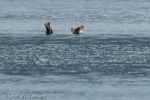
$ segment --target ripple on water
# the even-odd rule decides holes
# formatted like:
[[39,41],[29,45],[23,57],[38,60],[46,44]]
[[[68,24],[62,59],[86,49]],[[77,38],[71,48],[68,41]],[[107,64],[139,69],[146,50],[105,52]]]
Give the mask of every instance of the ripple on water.
[[[138,41],[134,41],[133,39],[121,38],[116,39],[116,38],[103,39],[94,36],[89,38],[88,36],[79,37],[77,36],[68,38],[66,37],[70,37],[68,35],[62,39],[60,39],[61,35],[60,37],[54,35],[54,39],[41,38],[43,39],[35,38],[31,38],[27,40],[29,42],[23,42],[26,40],[22,40],[18,39],[19,43],[13,42],[15,43],[10,43],[0,44],[1,45],[0,54],[0,64],[1,64],[0,68],[2,72],[12,74],[30,74],[34,73],[41,74],[70,74],[81,73],[98,72],[102,74],[125,74],[129,75],[130,74],[149,75],[148,71],[142,70],[146,68],[148,69],[149,64],[150,50],[150,46],[144,41],[139,43]],[[122,41],[122,40],[126,40],[127,41]]]

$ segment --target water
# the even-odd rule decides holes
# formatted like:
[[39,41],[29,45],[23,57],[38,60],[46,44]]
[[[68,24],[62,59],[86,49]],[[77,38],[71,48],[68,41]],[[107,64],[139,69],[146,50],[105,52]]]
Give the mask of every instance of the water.
[[[28,100],[32,100],[36,96],[43,96],[43,100],[118,100],[149,100],[150,86],[150,19],[150,14],[148,13],[150,9],[150,0],[81,0],[72,1],[70,0],[25,0],[0,0],[0,75],[0,100],[6,100],[10,99],[19,100],[23,100],[22,96],[33,96]],[[72,35],[70,29],[71,26],[79,26],[84,24],[85,30],[83,35]],[[54,34],[50,36],[45,36],[45,28],[43,24],[50,21]]]

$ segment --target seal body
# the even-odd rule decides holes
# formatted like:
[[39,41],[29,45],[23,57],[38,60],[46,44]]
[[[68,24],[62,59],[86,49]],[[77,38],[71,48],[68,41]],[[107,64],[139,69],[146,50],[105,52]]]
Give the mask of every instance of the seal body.
[[81,26],[76,28],[72,27],[71,28],[71,32],[74,34],[83,34],[84,26],[82,24]]
[[53,31],[50,25],[50,22],[46,23],[44,25],[46,29],[46,35],[49,35],[53,33]]

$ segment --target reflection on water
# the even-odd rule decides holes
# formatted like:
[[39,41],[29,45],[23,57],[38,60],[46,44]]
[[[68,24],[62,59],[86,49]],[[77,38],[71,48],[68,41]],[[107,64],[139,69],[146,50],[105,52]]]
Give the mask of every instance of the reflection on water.
[[[149,94],[150,78],[150,34],[149,21],[150,16],[149,12],[150,4],[148,0],[90,0],[78,0],[74,1],[64,0],[58,2],[58,0],[0,0],[4,3],[0,3],[0,96],[0,100],[4,100],[6,96],[19,94],[22,95],[46,95],[46,100],[122,100],[149,100],[150,98]],[[85,25],[84,35],[72,35],[70,29],[73,26],[77,27],[81,25]],[[45,36],[45,28],[43,24],[50,21],[51,22],[51,26],[54,32],[51,36]],[[22,100],[21,98],[16,100]]]
[[146,76],[149,75],[149,61],[150,47],[148,43],[150,38],[142,37],[131,37],[129,36],[117,38],[116,37],[112,38],[108,38],[103,36],[104,35],[95,36],[83,35],[85,36],[71,35],[60,35],[44,36],[38,35],[40,36],[36,36],[30,37],[28,36],[24,37],[20,37],[14,36],[14,38],[7,36],[2,38],[1,50],[0,54],[1,58],[0,57],[1,63],[1,72],[9,74],[25,74],[29,75],[35,73],[40,74],[71,74],[80,73],[99,72],[102,74],[115,74],[130,75],[130,74]]

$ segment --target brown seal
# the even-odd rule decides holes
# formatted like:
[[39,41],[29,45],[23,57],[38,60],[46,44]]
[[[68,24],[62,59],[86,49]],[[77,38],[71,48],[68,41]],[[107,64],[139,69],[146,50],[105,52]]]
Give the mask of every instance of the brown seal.
[[83,34],[83,32],[84,26],[82,24],[81,26],[76,28],[72,27],[71,28],[71,32],[74,34]]
[[49,35],[53,33],[53,31],[50,25],[50,22],[46,23],[44,25],[46,29],[46,35]]

